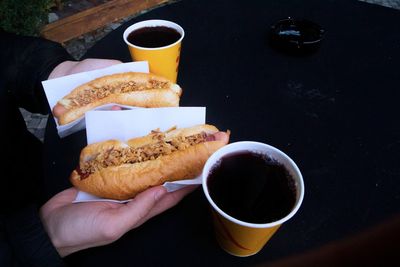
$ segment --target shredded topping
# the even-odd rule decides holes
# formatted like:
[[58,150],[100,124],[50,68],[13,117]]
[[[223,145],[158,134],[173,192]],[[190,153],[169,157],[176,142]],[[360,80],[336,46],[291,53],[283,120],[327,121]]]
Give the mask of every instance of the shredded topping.
[[138,83],[134,81],[131,81],[127,83],[115,83],[111,85],[107,85],[100,87],[93,86],[90,88],[86,89],[74,97],[68,98],[71,102],[70,103],[71,106],[81,106],[86,105],[98,99],[102,99],[112,94],[124,93],[128,93],[134,91],[138,91],[154,89],[166,89],[170,86],[167,81],[162,81],[151,79],[146,83]]
[[125,164],[131,164],[156,159],[162,156],[170,154],[175,151],[179,150],[183,150],[191,146],[207,141],[207,134],[204,132],[186,137],[180,136],[170,140],[165,140],[165,133],[157,131],[152,131],[151,135],[153,140],[156,140],[156,142],[137,148],[128,147],[124,148],[112,148],[97,155],[83,164],[79,170],[79,173],[82,179],[94,172],[103,168]]

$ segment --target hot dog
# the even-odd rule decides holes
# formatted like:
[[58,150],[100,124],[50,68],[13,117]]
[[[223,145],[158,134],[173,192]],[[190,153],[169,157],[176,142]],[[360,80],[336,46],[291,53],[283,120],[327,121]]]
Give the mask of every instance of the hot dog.
[[79,165],[71,174],[70,181],[78,189],[100,197],[122,200],[132,198],[139,193],[150,187],[163,184],[164,182],[194,178],[200,174],[207,159],[218,149],[229,142],[229,133],[221,132],[214,126],[205,124],[188,128],[172,129],[165,132],[153,131],[147,136],[131,139],[125,143],[117,140],[110,140],[89,145],[81,151]]
[[179,106],[179,102],[182,90],[179,86],[162,77],[151,74],[130,72],[122,73],[104,76],[84,84],[76,88],[58,102],[53,109],[53,115],[57,118],[59,125],[68,124],[83,116],[85,112],[104,104],[113,103],[141,107],[168,107]]

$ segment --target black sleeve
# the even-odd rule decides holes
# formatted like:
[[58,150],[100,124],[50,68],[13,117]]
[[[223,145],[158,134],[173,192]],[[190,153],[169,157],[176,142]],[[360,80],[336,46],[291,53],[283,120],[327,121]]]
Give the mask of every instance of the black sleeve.
[[0,30],[0,58],[1,66],[0,76],[4,81],[7,88],[11,90],[17,102],[17,105],[35,113],[46,113],[49,111],[47,102],[41,85],[41,81],[46,80],[53,69],[59,64],[64,61],[73,59],[60,44],[40,38],[23,36],[18,36],[14,34],[8,33]]
[[[0,164],[0,168],[5,171],[0,177],[0,266],[10,266],[2,264],[3,257],[13,262],[12,267],[16,261],[26,266],[62,266],[62,260],[53,246],[42,225],[35,206],[39,207],[45,201],[43,192],[41,143],[27,131],[24,120],[18,108],[22,107],[33,112],[48,112],[48,104],[40,81],[46,80],[53,69],[61,62],[72,59],[61,45],[41,38],[25,37],[0,31],[0,124],[2,128],[0,132],[0,145],[4,156]],[[10,197],[18,197],[10,202]]]
[[[10,250],[14,253],[13,258],[16,258],[19,265],[24,266],[39,266],[37,267],[66,266],[53,246],[49,238],[44,230],[36,209],[35,206],[29,206],[3,218],[3,226],[5,230],[5,238],[9,246]],[[12,264],[15,264],[14,259]]]

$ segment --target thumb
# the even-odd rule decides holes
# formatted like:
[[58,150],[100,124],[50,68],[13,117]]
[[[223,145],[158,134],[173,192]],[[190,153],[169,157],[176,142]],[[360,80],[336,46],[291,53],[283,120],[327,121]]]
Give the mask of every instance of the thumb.
[[144,223],[147,216],[156,205],[159,201],[167,192],[165,188],[161,186],[157,186],[149,189],[137,195],[133,200],[129,202],[125,205],[121,207],[118,213],[119,218],[118,219],[122,225],[121,227],[127,231],[136,227]]

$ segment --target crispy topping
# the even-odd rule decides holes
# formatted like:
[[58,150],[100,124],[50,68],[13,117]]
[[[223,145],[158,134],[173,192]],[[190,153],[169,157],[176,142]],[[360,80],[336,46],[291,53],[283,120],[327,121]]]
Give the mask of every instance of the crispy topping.
[[165,88],[168,83],[168,82],[161,81],[153,79],[149,80],[149,87],[155,89],[161,89]]
[[156,130],[151,133],[153,140],[158,140],[154,143],[137,148],[128,147],[126,148],[113,148],[106,151],[85,162],[80,169],[80,174],[82,180],[92,173],[103,168],[125,164],[131,164],[159,158],[161,156],[168,155],[177,150],[183,150],[189,147],[207,141],[207,134],[204,132],[194,135],[186,137],[179,137],[166,141],[165,138],[165,134]]
[[146,90],[155,89],[165,89],[169,86],[167,81],[159,81],[154,79],[150,79],[147,83],[138,83],[134,81],[130,81],[126,83],[116,83],[112,85],[107,85],[100,87],[94,86],[83,91],[77,95],[73,97],[69,98],[71,106],[82,106],[90,103],[98,99],[103,99],[111,94],[124,93],[129,93],[129,92]]

